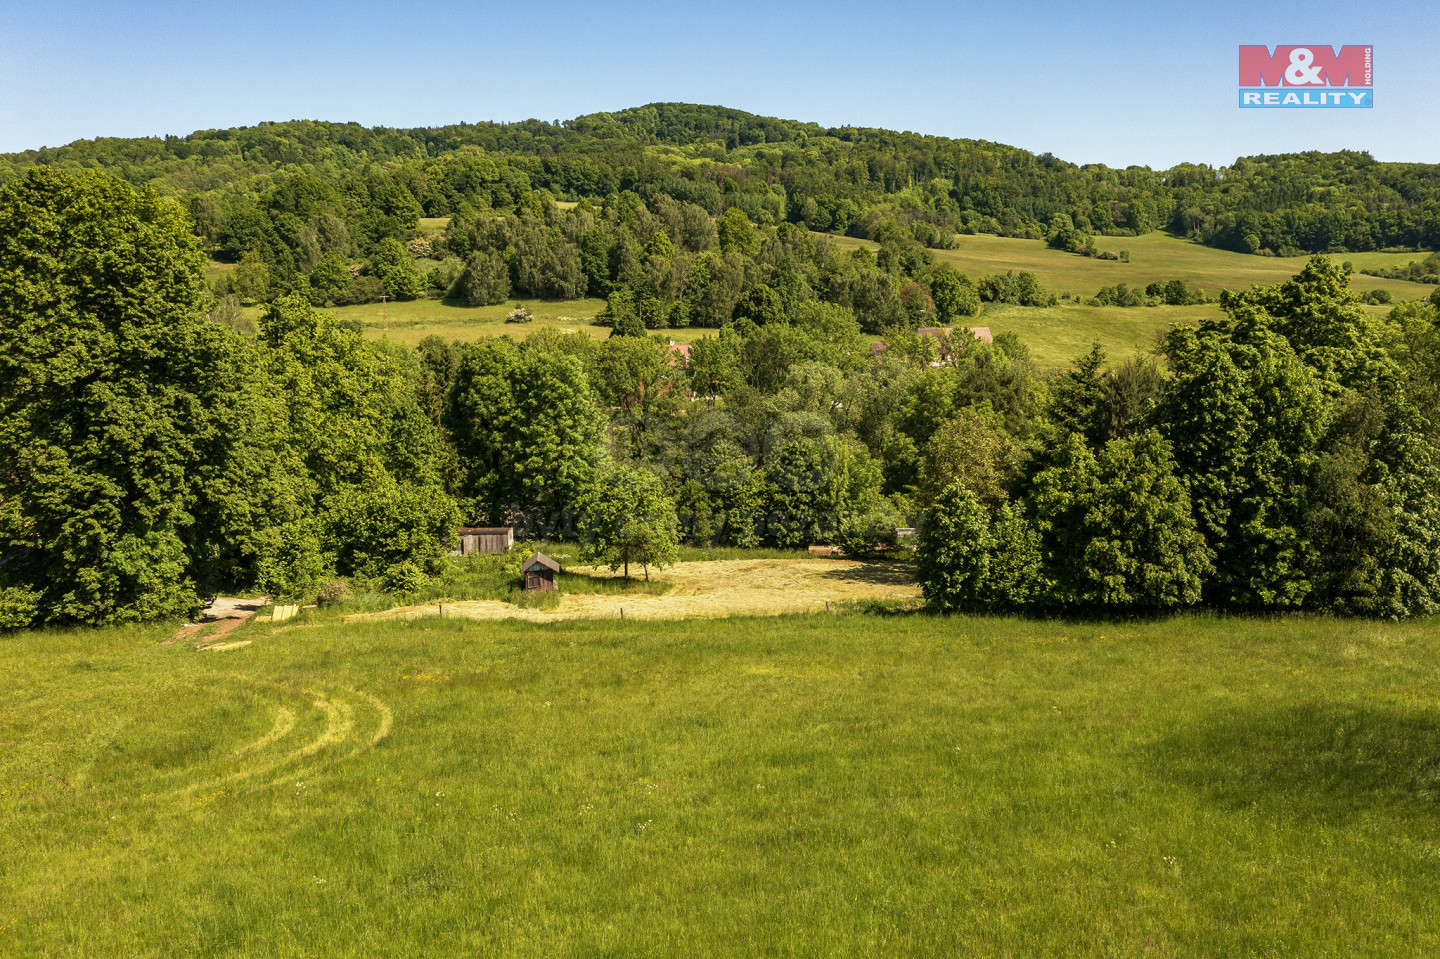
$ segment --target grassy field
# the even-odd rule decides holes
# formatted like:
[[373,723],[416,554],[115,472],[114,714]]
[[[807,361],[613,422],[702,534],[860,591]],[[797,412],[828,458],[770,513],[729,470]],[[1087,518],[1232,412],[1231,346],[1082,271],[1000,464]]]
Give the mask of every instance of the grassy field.
[[[1218,250],[1158,232],[1139,237],[1102,239],[1101,248],[1131,251],[1131,262],[1104,261],[1049,249],[1042,241],[983,236],[961,236],[959,250],[933,251],[936,258],[975,278],[1008,270],[1031,270],[1046,288],[1078,298],[1092,298],[1101,287],[1124,283],[1142,288],[1157,280],[1182,279],[1214,296],[1222,289],[1242,290],[1254,285],[1273,285],[1287,280],[1304,268],[1308,258],[1256,257]],[[1028,345],[1040,366],[1064,367],[1099,341],[1114,363],[1138,349],[1147,351],[1155,345],[1157,333],[1176,323],[1193,323],[1222,316],[1219,305],[1148,308],[1095,307],[1065,301],[1055,307],[1038,309],[989,304],[973,322],[997,332],[1014,332]],[[1359,292],[1385,288],[1399,301],[1429,297],[1435,286],[1375,278],[1356,273],[1351,286]],[[1355,266],[1400,266],[1427,254],[1368,253],[1335,255],[1335,260],[1351,260]],[[876,244],[850,238],[835,238],[842,248],[877,248]],[[1390,306],[1364,306],[1365,311],[1380,317],[1389,312]]]
[[[1101,287],[1121,283],[1143,287],[1157,280],[1182,279],[1215,296],[1221,289],[1242,290],[1253,284],[1272,285],[1285,281],[1302,270],[1310,257],[1285,258],[1252,256],[1220,250],[1158,232],[1136,237],[1100,237],[1096,242],[1102,249],[1130,251],[1130,262],[1107,261],[1049,249],[1043,241],[984,236],[961,236],[959,249],[933,251],[938,261],[946,262],[975,279],[990,273],[1029,270],[1046,288],[1080,297],[1093,297]],[[1352,277],[1352,287],[1361,293],[1377,288],[1389,289],[1397,300],[1424,298],[1436,287],[1357,274]],[[1335,261],[1350,261],[1357,267],[1402,266],[1412,260],[1423,260],[1427,254],[1403,253],[1333,254]],[[842,247],[865,246],[875,250],[876,244],[849,238],[835,238]]]
[[823,614],[759,620],[531,624],[427,620],[405,623],[245,626],[251,645],[212,653],[169,644],[160,628],[26,634],[0,640],[0,956],[578,956],[582,955],[1287,956],[1431,956],[1440,945],[1440,658],[1433,624],[1195,618],[1119,625]]
[[[507,334],[522,339],[540,329],[556,329],[566,332],[582,332],[597,338],[608,336],[609,329],[593,325],[593,319],[605,306],[605,300],[591,299],[552,301],[517,299],[496,306],[470,307],[459,302],[421,299],[412,301],[362,305],[334,308],[326,311],[338,317],[359,322],[366,336],[376,339],[382,338],[412,346],[428,335],[438,335],[448,340],[470,341]],[[518,303],[533,312],[534,320],[527,324],[505,323],[505,317]]]

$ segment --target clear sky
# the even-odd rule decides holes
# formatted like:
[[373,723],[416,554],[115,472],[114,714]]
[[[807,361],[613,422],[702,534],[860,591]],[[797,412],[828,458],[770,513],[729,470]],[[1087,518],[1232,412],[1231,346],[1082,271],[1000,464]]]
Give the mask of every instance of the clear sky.
[[[804,3],[793,0],[600,4],[572,1],[399,3],[386,0],[212,4],[126,0],[0,0],[0,152],[59,145],[84,137],[157,135],[301,118],[408,127],[481,120],[560,119],[659,101],[698,102],[828,125],[860,125],[999,141],[1078,162],[1165,167],[1183,161],[1228,164],[1238,156],[1304,150],[1366,149],[1381,160],[1440,162],[1440,63],[1435,0],[1355,2],[1049,2]],[[1237,107],[1237,47],[1241,44],[1371,44],[1376,48],[1374,110],[1242,110]]]

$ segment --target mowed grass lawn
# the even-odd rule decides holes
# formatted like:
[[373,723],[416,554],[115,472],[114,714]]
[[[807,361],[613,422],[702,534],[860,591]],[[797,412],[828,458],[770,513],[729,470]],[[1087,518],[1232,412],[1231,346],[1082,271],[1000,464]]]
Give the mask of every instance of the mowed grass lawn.
[[0,640],[0,954],[19,956],[754,956],[1429,956],[1440,941],[1440,658],[1433,624],[1195,618],[1123,625],[841,614],[660,624],[577,622],[544,626],[431,619],[402,624],[244,627],[251,645],[214,653],[161,644],[162,630],[26,634]]

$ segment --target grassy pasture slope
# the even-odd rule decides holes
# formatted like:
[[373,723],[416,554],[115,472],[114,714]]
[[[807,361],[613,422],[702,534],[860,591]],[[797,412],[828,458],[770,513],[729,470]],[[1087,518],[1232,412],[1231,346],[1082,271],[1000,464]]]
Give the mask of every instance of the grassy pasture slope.
[[[1283,282],[1302,270],[1309,257],[1275,258],[1250,256],[1211,248],[1157,232],[1140,237],[1096,238],[1101,249],[1130,249],[1132,262],[1104,261],[1052,250],[1041,241],[985,236],[961,236],[958,250],[933,251],[938,261],[949,263],[975,280],[990,273],[1029,270],[1050,290],[1083,298],[1093,297],[1101,288],[1122,282],[1142,288],[1155,280],[1183,279],[1214,297],[1222,289],[1238,290]],[[1218,305],[1150,308],[1092,307],[1063,302],[1060,306],[1043,309],[988,305],[974,324],[1020,335],[1042,366],[1065,366],[1099,340],[1113,363],[1138,349],[1147,350],[1155,344],[1155,335],[1173,323],[1191,323],[1221,315]],[[1389,290],[1398,301],[1426,298],[1436,287],[1357,274],[1352,276],[1352,287],[1362,293],[1379,287]],[[1400,266],[1427,254],[1334,254],[1334,259],[1362,266]],[[834,238],[842,248],[878,248],[877,244],[850,238]],[[1391,306],[1368,306],[1364,309],[1379,317],[1389,312]]]
[[821,615],[760,620],[535,625],[429,620],[397,624],[244,627],[253,645],[214,654],[158,644],[162,630],[22,634],[0,645],[0,956],[897,955],[1145,955],[1424,956],[1440,950],[1440,686],[1433,624],[1193,618],[1124,625]]
[[[1049,249],[1043,241],[986,236],[961,236],[959,249],[932,251],[936,257],[977,280],[983,275],[1011,270],[1030,270],[1048,289],[1081,297],[1093,297],[1101,287],[1123,282],[1141,288],[1156,280],[1183,279],[1215,296],[1221,289],[1243,290],[1253,284],[1271,285],[1285,281],[1302,270],[1309,257],[1284,258],[1251,256],[1216,249],[1158,232],[1136,237],[1099,237],[1096,244],[1105,250],[1129,249],[1131,262],[1105,261]],[[1424,298],[1436,287],[1357,274],[1352,277],[1352,287],[1362,293],[1378,287],[1389,289],[1400,300]],[[1367,254],[1332,254],[1332,260],[1352,262],[1356,267],[1401,266],[1413,260],[1424,260],[1425,253],[1371,253]],[[847,248],[861,245],[878,250],[876,244],[849,238],[836,238],[837,244]]]

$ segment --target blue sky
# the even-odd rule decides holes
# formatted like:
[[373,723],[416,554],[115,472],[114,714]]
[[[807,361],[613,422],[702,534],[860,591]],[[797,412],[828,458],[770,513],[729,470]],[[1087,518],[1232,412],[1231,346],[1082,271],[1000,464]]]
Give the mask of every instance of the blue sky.
[[[999,141],[1078,162],[1165,167],[1183,161],[1225,164],[1244,154],[1361,148],[1384,160],[1440,162],[1440,58],[1434,54],[1435,0],[1381,0],[1372,3],[1142,2],[876,3],[589,3],[391,2],[206,4],[101,0],[24,3],[0,0],[0,152],[102,136],[146,136],[301,118],[411,127],[480,120],[560,119],[658,101],[711,102],[766,115]],[[1237,46],[1243,43],[1374,44],[1376,108],[1370,110],[1241,110],[1236,107]]]

